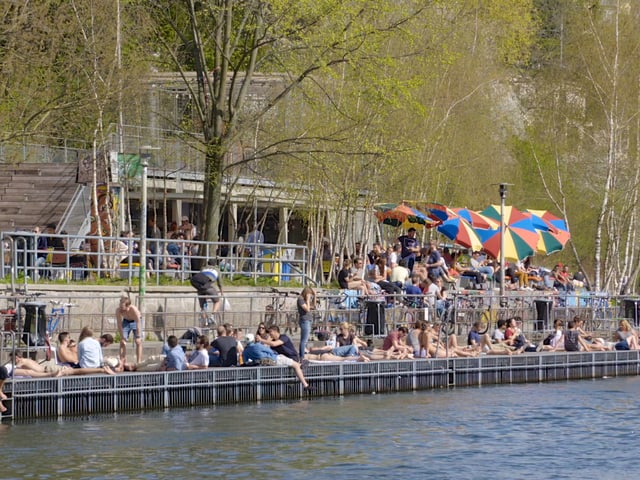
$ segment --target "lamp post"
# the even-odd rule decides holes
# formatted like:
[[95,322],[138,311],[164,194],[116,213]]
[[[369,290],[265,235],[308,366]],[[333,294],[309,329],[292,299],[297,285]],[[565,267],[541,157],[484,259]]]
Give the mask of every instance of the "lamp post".
[[140,149],[140,158],[142,169],[141,196],[140,232],[139,253],[139,281],[138,306],[140,313],[140,317],[143,322],[145,317],[144,306],[144,299],[146,292],[146,269],[147,261],[146,257],[147,247],[147,229],[148,217],[147,213],[148,203],[148,161],[151,154],[143,154],[143,150],[159,150],[159,147],[147,146],[142,146]]
[[140,155],[141,159],[142,171],[141,198],[140,231],[139,254],[139,284],[138,307],[141,313],[141,318],[144,318],[144,297],[146,293],[146,262],[147,240],[147,189],[148,167],[148,162],[146,156]]
[[501,305],[505,301],[504,297],[505,289],[504,283],[505,279],[505,266],[504,245],[505,223],[504,215],[506,195],[507,193],[507,184],[502,182],[499,186],[499,191],[501,200],[500,209],[500,282],[500,299]]

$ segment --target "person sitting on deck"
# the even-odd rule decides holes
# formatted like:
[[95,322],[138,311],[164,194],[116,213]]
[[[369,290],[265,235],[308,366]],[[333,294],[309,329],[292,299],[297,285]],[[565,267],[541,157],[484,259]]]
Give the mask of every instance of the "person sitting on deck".
[[297,378],[299,379],[305,390],[309,390],[309,385],[304,376],[300,363],[299,363],[284,355],[278,354],[265,344],[256,342],[253,334],[246,334],[247,343],[243,352],[243,365],[247,366],[260,365],[265,365],[267,362],[272,365],[279,366],[287,366],[293,369]]
[[205,369],[209,367],[210,358],[208,353],[209,341],[207,336],[202,335],[197,338],[196,343],[196,348],[189,357],[188,362],[188,370],[201,369]]
[[553,351],[564,350],[563,323],[562,319],[555,319],[554,322],[554,331],[548,335],[543,342],[543,351]]
[[64,376],[71,375],[79,375],[104,373],[112,375],[115,373],[112,367],[104,363],[102,348],[102,343],[93,337],[93,332],[89,327],[85,326],[81,331],[78,343],[77,351],[78,355],[78,364],[80,368],[63,368],[60,374]]
[[[503,354],[512,354],[514,349],[513,344],[515,340],[514,338],[508,340],[504,337],[507,329],[507,321],[503,319],[499,319],[496,326],[491,338],[491,350],[500,352]],[[490,352],[486,352],[487,354],[492,353]]]
[[280,333],[280,328],[276,325],[272,325],[268,327],[269,337],[261,342],[268,346],[278,354],[288,357],[294,361],[299,362],[299,355],[290,338],[286,335]]
[[77,345],[68,332],[62,332],[58,335],[57,358],[58,363],[79,369]]
[[162,371],[175,371],[186,370],[188,367],[186,356],[183,349],[179,344],[178,338],[174,335],[172,335],[167,338],[167,345],[168,349],[164,363],[162,367]]
[[567,329],[563,332],[564,340],[564,348],[566,352],[588,351],[589,348],[585,341],[581,336],[579,331],[577,329],[574,320],[570,320],[567,325]]
[[543,347],[540,343],[540,348],[527,340],[522,331],[518,325],[522,323],[522,318],[517,316],[507,319],[507,328],[505,331],[505,342],[511,342],[516,351],[531,352],[539,351]]
[[397,359],[412,358],[413,356],[413,348],[404,342],[408,335],[408,331],[407,327],[402,326],[395,330],[391,331],[384,339],[382,349],[386,351],[390,351]]
[[455,334],[448,335],[446,346],[440,339],[440,324],[437,324],[435,328],[430,324],[424,321],[420,323],[420,333],[418,334],[419,350],[419,356],[422,358],[468,357],[477,356],[479,352],[472,348],[466,347],[460,347],[457,342],[457,338]]
[[[232,335],[232,330],[228,330],[224,325],[219,325],[216,330],[218,336],[211,344],[211,351],[209,353],[209,366],[214,367],[227,367],[236,366],[238,359],[237,340]],[[212,353],[212,351],[217,351],[217,354]]]
[[638,336],[637,332],[632,328],[628,320],[622,319],[619,323],[619,328],[616,330],[615,335],[617,342],[614,346],[615,350],[635,350],[639,349]]
[[359,349],[368,347],[367,342],[361,339],[356,335],[355,330],[348,322],[342,322],[339,326],[339,332],[336,338],[336,342],[337,346],[342,346],[353,345]]
[[3,403],[4,400],[7,400],[7,396],[3,393],[3,388],[6,381],[9,377],[9,372],[5,366],[0,366],[0,413],[3,413],[7,411],[7,407]]
[[[469,332],[467,341],[468,345],[473,347],[479,351],[489,355],[509,355],[521,353],[521,351],[513,351],[503,340],[499,340],[495,343],[488,333],[481,334],[480,331],[481,325],[481,321],[476,321]],[[502,333],[500,333],[496,336],[500,337],[506,329],[506,322],[503,320],[499,320],[498,323],[499,329],[495,329]]]

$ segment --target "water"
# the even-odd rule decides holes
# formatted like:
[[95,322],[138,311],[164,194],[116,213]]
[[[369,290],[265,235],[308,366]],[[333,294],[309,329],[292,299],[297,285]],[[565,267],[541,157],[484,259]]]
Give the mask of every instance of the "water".
[[398,394],[368,395],[192,409],[10,425],[0,427],[0,446],[4,460],[0,475],[4,479],[129,479],[220,477],[236,479],[347,479],[374,478],[431,479],[612,479],[637,478],[640,461],[635,456],[639,431],[640,377],[624,377],[598,380],[440,390]]

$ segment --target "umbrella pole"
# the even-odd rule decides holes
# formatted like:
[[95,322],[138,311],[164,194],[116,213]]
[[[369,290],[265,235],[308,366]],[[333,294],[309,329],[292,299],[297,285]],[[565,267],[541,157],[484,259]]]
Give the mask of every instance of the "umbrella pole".
[[502,307],[506,304],[505,293],[505,268],[504,245],[504,238],[505,228],[504,213],[507,190],[507,184],[501,183],[499,186],[499,191],[501,200],[500,215],[501,224],[500,227],[500,303]]

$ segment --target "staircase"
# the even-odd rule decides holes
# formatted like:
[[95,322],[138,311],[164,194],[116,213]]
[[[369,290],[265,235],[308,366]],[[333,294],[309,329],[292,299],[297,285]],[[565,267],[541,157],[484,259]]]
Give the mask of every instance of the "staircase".
[[78,187],[76,183],[77,163],[0,163],[0,231],[15,231],[30,230],[35,226],[43,227],[50,223],[59,223]]

